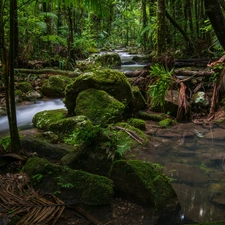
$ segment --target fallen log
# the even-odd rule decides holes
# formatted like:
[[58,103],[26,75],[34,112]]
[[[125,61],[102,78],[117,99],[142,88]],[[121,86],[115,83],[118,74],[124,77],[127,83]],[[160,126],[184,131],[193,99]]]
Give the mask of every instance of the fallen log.
[[15,71],[16,72],[28,74],[47,74],[52,75],[50,74],[57,75],[63,75],[71,77],[77,77],[79,74],[76,72],[61,70],[45,69],[36,70],[32,69],[22,69],[16,68]]
[[179,75],[181,76],[194,77],[192,76],[199,77],[212,76],[214,73],[214,71],[190,71],[178,70],[174,70],[174,74],[179,76]]

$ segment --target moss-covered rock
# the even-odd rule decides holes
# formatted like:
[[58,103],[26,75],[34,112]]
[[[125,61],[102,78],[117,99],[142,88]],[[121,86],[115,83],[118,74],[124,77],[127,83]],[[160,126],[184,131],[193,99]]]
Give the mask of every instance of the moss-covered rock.
[[160,127],[166,128],[174,124],[175,122],[175,121],[169,118],[167,118],[165,119],[160,121],[159,124]]
[[45,131],[50,130],[49,127],[53,122],[57,122],[63,119],[65,119],[66,111],[65,109],[58,109],[54,110],[47,110],[39,112],[35,114],[32,120],[33,125],[38,128]]
[[23,91],[21,92],[25,93],[29,91],[33,90],[33,89],[32,85],[28,82],[19,82],[17,85],[17,89]]
[[67,85],[72,82],[72,79],[68,77],[59,75],[54,75],[56,76],[50,76],[48,80],[45,81],[41,89],[43,95],[49,97],[64,97],[64,92]]
[[107,67],[114,68],[120,66],[121,66],[121,59],[118,53],[114,52],[110,52],[99,54],[98,54],[95,59],[95,63],[96,63],[100,64],[102,67],[106,67],[109,68]]
[[126,112],[131,113],[132,111],[132,107],[133,97],[130,85],[125,75],[121,72],[108,69],[98,70],[91,72],[85,73],[77,77],[72,83],[67,86],[65,93],[65,100],[64,98],[65,105],[68,110],[68,115],[74,115],[75,113],[74,111],[76,107],[76,100],[80,92],[90,88],[106,91],[110,95],[125,105],[126,109]]
[[73,143],[76,147],[74,151],[70,152],[64,156],[61,160],[62,165],[70,166],[70,168],[82,170],[93,173],[101,175],[108,176],[109,171],[114,160],[122,159],[126,158],[126,153],[131,150],[138,145],[141,144],[134,139],[128,134],[141,138],[143,140],[143,144],[147,144],[147,140],[145,134],[138,129],[131,126],[126,123],[119,123],[114,126],[110,126],[106,128],[99,128],[98,126],[94,126],[89,128],[85,128],[77,131],[81,134],[87,133],[88,137],[83,137],[83,145],[79,145],[72,141],[72,137],[78,137],[79,133],[72,134],[70,138],[69,137],[69,142]]
[[113,189],[111,180],[103,176],[95,175],[82,171],[73,170],[67,167],[62,166],[58,166],[49,162],[49,161],[43,158],[34,157],[28,160],[24,167],[24,172],[26,172],[31,179],[31,183],[35,189],[41,190],[47,193],[52,193],[57,194],[57,196],[65,202],[70,204],[79,203],[79,202],[92,205],[109,204],[113,195]]
[[178,204],[178,200],[177,196],[168,179],[168,178],[154,168],[151,163],[144,162],[135,160],[136,161],[128,160],[119,160],[114,162],[112,168],[110,172],[110,177],[114,183],[116,193],[121,196],[125,196],[131,199],[135,199],[153,206],[157,210],[165,209],[169,207],[176,209]]
[[47,110],[39,112],[35,114],[32,121],[35,127],[45,131],[51,131],[56,134],[58,135],[65,136],[70,135],[72,131],[81,126],[83,126],[88,125],[86,124],[92,125],[91,121],[86,118],[88,117],[82,116],[84,115],[70,117],[66,117],[66,109],[58,109],[54,110]]
[[165,119],[165,115],[164,114],[150,113],[143,111],[139,111],[138,114],[141,119],[148,120],[156,121],[158,122],[164,119]]
[[40,93],[36,92],[38,91],[33,90],[26,92],[23,96],[24,100],[32,101],[33,102],[37,102],[35,101],[41,97]]
[[132,118],[128,119],[127,123],[134,127],[139,129],[142,130],[146,130],[146,122],[144,120],[135,118]]
[[20,90],[15,90],[15,99],[16,103],[24,101],[23,100],[23,92]]
[[147,104],[147,103],[138,86],[132,86],[132,92],[134,97],[133,99],[133,103],[134,111],[144,110],[146,108]]
[[133,136],[135,138],[131,138],[127,140],[129,144],[131,147],[131,149],[139,145],[139,144],[146,145],[148,142],[148,140],[144,132],[143,132],[139,129],[135,127],[130,125],[130,124],[124,122],[120,122],[116,124],[115,123],[115,128],[118,129],[118,134],[116,134],[120,137],[118,138],[125,139],[129,136],[129,137]]
[[47,140],[40,137],[31,138],[27,138],[23,137],[25,138],[21,138],[21,144],[24,150],[34,155],[38,155],[38,156],[47,158],[49,160],[59,160],[65,155],[73,150],[73,148],[74,147],[61,144],[53,144],[48,141]]
[[88,89],[79,93],[79,94],[76,100],[76,106],[75,111],[76,115],[83,115],[90,119],[95,126],[96,124],[105,125],[110,123],[114,123],[122,120],[125,108],[124,104],[123,104],[113,97],[111,96],[106,92],[101,90],[92,89]]

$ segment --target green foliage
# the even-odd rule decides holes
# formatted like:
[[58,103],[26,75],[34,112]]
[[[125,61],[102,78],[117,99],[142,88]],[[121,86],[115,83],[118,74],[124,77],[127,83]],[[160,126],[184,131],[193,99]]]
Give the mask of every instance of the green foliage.
[[129,151],[131,146],[130,145],[130,138],[131,137],[127,136],[122,137],[119,133],[118,131],[113,130],[109,128],[103,128],[98,125],[94,126],[87,126],[77,129],[72,133],[68,136],[70,137],[64,139],[65,143],[67,143],[76,146],[82,145],[87,146],[101,146],[101,148],[105,150],[107,155],[110,159],[114,160],[114,159],[117,153],[118,154],[122,157],[126,151]]
[[82,144],[88,146],[93,144],[93,143],[96,139],[101,133],[103,128],[102,128],[98,125],[95,126],[89,125],[85,126],[84,126],[77,129],[72,133],[68,136],[70,137],[64,139],[65,143],[67,143],[73,145],[80,145]]
[[153,83],[149,85],[148,90],[147,92],[150,98],[150,104],[152,107],[159,106],[163,106],[164,104],[164,100],[165,96],[167,93],[173,82],[173,76],[172,78],[173,73],[173,69],[170,71],[166,71],[165,67],[159,64],[154,64],[156,65],[151,66],[150,71],[150,75],[154,80],[154,82]]
[[32,179],[36,180],[36,182],[40,182],[43,177],[43,175],[41,174],[36,174],[32,176]]
[[11,143],[11,139],[10,136],[5,136],[7,137],[3,137],[0,141],[0,145],[4,148],[2,149],[7,150]]

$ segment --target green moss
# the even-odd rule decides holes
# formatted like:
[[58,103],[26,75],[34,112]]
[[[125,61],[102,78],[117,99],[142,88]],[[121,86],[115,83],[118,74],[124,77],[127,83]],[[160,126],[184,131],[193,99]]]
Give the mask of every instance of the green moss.
[[21,90],[24,94],[25,93],[29,91],[33,90],[33,89],[32,85],[28,82],[19,82],[17,85],[17,89]]
[[76,115],[84,115],[91,120],[93,124],[97,124],[104,125],[110,123],[117,122],[121,120],[122,120],[125,107],[123,104],[111,96],[106,93],[105,91],[93,89],[89,89],[81,92],[80,93],[77,98],[75,111]]
[[143,120],[135,118],[132,118],[128,119],[127,123],[134,127],[139,129],[142,130],[146,130],[146,122]]
[[133,97],[130,85],[126,77],[123,73],[116,71],[108,69],[102,70],[96,70],[92,72],[85,73],[77,77],[74,82],[73,82],[66,87],[65,95],[65,99],[64,101],[66,106],[68,110],[68,115],[73,115],[76,105],[76,100],[80,92],[85,90],[91,88],[104,91],[115,98],[122,103],[123,103],[128,111],[131,112],[132,108],[132,103]]
[[20,102],[21,101],[23,100],[23,92],[20,90],[15,90],[15,98],[18,98]]
[[48,97],[64,97],[64,92],[67,85],[72,82],[72,79],[68,77],[59,75],[55,75],[57,76],[53,76],[49,77],[49,79],[45,81],[43,85],[41,91],[42,89],[42,94]]
[[110,172],[110,177],[114,182],[115,188],[119,193],[126,194],[130,195],[131,199],[133,197],[143,202],[151,204],[158,209],[162,209],[168,207],[172,203],[176,204],[177,200],[177,196],[170,183],[168,178],[154,168],[151,163],[144,162],[136,160],[119,160],[114,162],[112,168]]
[[143,119],[147,120],[158,121],[158,122],[162,120],[162,118],[163,120],[165,116],[161,114],[150,113],[143,111],[139,111],[138,113],[140,118]]
[[133,106],[135,111],[137,111],[145,109],[147,105],[146,101],[139,88],[140,87],[134,86],[132,86],[132,92],[134,97],[133,100]]
[[24,171],[27,173],[31,180],[31,184],[37,189],[50,193],[57,193],[57,196],[65,202],[68,203],[74,203],[83,202],[83,203],[96,205],[103,204],[108,204],[111,200],[113,193],[112,182],[108,178],[101,176],[92,174],[82,171],[77,170],[73,170],[67,167],[63,166],[58,166],[49,162],[48,160],[35,157],[28,160],[24,167]]
[[[143,145],[146,145],[148,142],[148,140],[146,136],[140,129],[136,128],[135,127],[130,125],[130,124],[124,122],[120,122],[116,124],[116,126],[124,128],[131,131],[136,135],[142,139]],[[127,131],[121,130],[119,130],[117,135],[124,140],[129,136],[126,132]],[[129,143],[132,148],[138,146],[136,145],[141,144],[132,138],[130,138],[129,141]]]
[[175,122],[175,121],[169,118],[167,118],[159,122],[159,124],[161,127],[166,128],[174,124]]
[[35,127],[36,127],[43,130],[49,130],[50,125],[54,122],[56,122],[60,120],[65,118],[66,110],[64,109],[59,109],[55,110],[47,110],[39,112],[33,117],[32,121]]

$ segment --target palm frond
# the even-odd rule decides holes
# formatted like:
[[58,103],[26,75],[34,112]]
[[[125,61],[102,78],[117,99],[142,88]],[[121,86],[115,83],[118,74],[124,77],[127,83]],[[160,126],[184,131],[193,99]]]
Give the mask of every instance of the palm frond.
[[53,195],[53,201],[48,200],[38,195],[33,189],[29,187],[28,183],[29,181],[28,177],[25,174],[21,173],[19,174],[8,174],[0,177],[0,222],[2,218],[7,218],[9,222],[15,215],[20,216],[20,220],[16,223],[17,225],[40,224],[55,224],[61,215],[65,208],[65,204],[60,200]]

